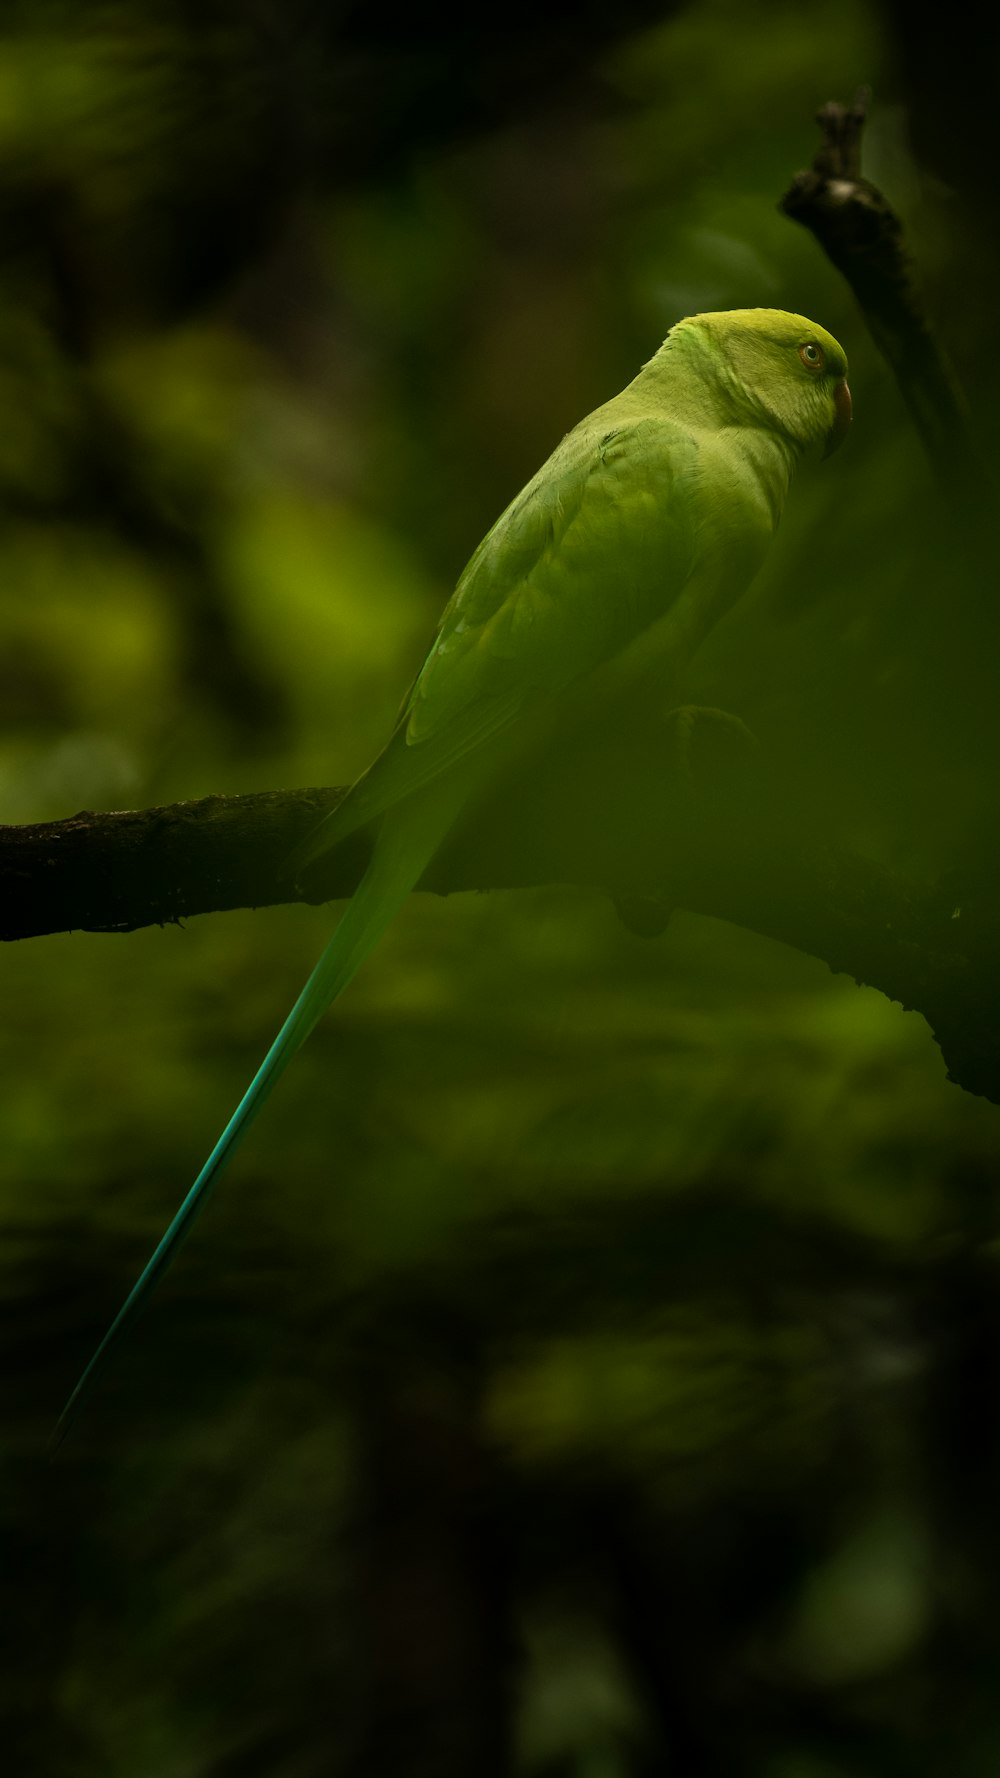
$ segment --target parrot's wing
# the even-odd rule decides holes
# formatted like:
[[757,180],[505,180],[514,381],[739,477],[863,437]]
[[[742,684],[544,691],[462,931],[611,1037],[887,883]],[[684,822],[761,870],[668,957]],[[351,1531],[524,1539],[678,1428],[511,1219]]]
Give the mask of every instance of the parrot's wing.
[[695,552],[688,488],[695,473],[697,447],[690,434],[663,418],[641,417],[615,426],[607,408],[597,426],[592,419],[572,432],[486,535],[461,577],[387,747],[288,863],[289,872],[302,869],[360,826],[479,750],[525,714],[624,648],[666,609],[686,582]]

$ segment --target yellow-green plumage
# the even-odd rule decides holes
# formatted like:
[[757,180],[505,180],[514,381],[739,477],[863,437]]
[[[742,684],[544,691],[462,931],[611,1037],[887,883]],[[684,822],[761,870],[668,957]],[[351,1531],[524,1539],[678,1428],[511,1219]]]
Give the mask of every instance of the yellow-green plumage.
[[74,1391],[57,1427],[57,1439],[67,1430],[112,1343],[136,1315],[183,1240],[216,1180],[276,1081],[322,1013],[346,986],[428,864],[465,801],[486,781],[536,716],[556,722],[562,703],[585,710],[587,697],[650,696],[684,665],[701,640],[752,581],[778,524],[792,469],[807,448],[842,435],[850,418],[846,355],[830,334],[799,315],[750,308],[680,321],[628,388],[575,426],[488,533],[464,570],[388,745],[288,866],[299,871],[360,826],[381,818],[371,864],[308,983],[188,1196]]

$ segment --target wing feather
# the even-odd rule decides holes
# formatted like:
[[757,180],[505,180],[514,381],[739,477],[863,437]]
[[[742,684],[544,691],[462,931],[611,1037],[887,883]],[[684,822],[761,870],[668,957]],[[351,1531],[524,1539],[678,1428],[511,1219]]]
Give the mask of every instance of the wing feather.
[[297,871],[386,809],[485,746],[541,701],[553,696],[626,646],[668,608],[684,586],[694,559],[693,522],[685,487],[696,474],[698,448],[690,433],[663,419],[643,416],[613,428],[598,414],[572,432],[496,523],[467,563],[388,745],[288,865]]

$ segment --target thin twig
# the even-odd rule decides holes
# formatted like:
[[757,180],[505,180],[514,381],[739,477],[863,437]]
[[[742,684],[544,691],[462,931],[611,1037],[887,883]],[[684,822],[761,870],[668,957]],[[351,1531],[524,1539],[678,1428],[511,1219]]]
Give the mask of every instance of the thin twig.
[[798,173],[778,206],[786,215],[809,229],[855,294],[875,342],[891,366],[922,441],[935,476],[961,507],[981,509],[981,502],[992,497],[992,487],[970,433],[966,405],[954,371],[933,332],[921,294],[916,270],[905,244],[902,223],[884,194],[861,174],[861,141],[870,95],[862,88],[851,105],[830,101],[816,114],[823,136],[810,169]]

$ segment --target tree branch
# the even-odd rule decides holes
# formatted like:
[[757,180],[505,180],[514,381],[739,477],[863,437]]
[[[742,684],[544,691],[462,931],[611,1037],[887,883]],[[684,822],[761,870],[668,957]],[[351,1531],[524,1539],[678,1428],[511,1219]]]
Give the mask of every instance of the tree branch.
[[[660,780],[658,820],[635,825],[634,807],[657,808],[657,790],[647,783],[625,811],[609,786],[588,780],[589,805],[569,810],[557,777],[546,789],[509,783],[455,830],[420,886],[437,894],[564,882],[618,889],[640,882],[666,883],[673,905],[730,921],[806,952],[928,1017],[954,1082],[1000,1102],[1000,1044],[994,1011],[1000,999],[1000,948],[989,912],[993,888],[918,883],[804,832],[800,819],[773,813],[784,801],[773,783],[733,796],[678,797]],[[194,914],[299,901],[315,903],[351,894],[365,868],[370,842],[362,835],[346,843],[296,885],[281,874],[287,854],[344,792],[332,788],[203,799],[139,811],[79,814],[67,820],[0,831],[0,935],[7,940],[72,929],[117,933],[177,921]]]
[[[70,930],[125,933],[147,925],[173,923],[190,915],[306,899],[279,876],[281,862],[343,792],[306,789],[237,796],[216,796],[146,809],[104,813],[83,811],[67,819],[37,825],[0,827],[0,939],[11,940]],[[330,879],[329,895],[348,894],[358,877],[357,853],[348,844],[336,858],[337,876]]]

